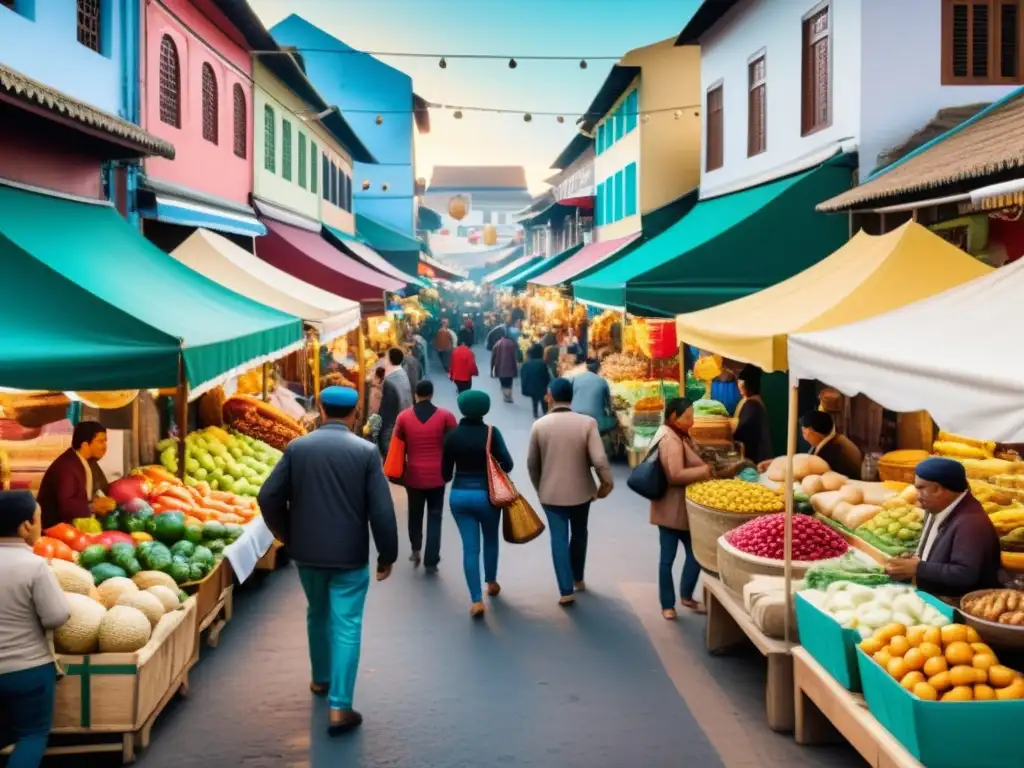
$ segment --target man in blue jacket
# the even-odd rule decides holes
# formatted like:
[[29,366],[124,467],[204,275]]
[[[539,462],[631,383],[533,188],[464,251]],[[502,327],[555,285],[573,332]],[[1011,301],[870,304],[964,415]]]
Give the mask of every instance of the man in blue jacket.
[[371,531],[377,551],[377,581],[387,579],[398,554],[397,524],[389,487],[376,448],[353,433],[359,396],[354,389],[335,386],[324,389],[320,399],[324,424],[317,431],[292,441],[262,487],[258,499],[265,521],[277,538],[287,546],[296,563],[307,600],[307,628],[312,674],[311,690],[318,695],[328,694],[330,732],[335,733],[350,730],[362,724],[362,715],[353,709],[353,697],[360,655],[363,612],[369,585],[369,535]]

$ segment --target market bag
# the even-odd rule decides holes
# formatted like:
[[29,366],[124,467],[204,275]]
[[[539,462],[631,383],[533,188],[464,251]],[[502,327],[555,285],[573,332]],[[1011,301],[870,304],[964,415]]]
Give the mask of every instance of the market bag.
[[491,453],[492,444],[493,428],[488,426],[488,434],[486,446],[486,460],[489,500],[494,507],[506,508],[515,503],[519,495],[512,482]]
[[545,531],[545,525],[539,516],[529,503],[520,494],[511,505],[503,509],[502,520],[503,537],[506,542],[513,544],[526,544],[539,536]]
[[402,480],[405,471],[406,449],[405,441],[393,435],[392,435],[383,469],[386,477],[390,480],[396,482]]
[[627,486],[637,494],[648,500],[659,500],[666,495],[668,488],[668,480],[660,459],[659,448],[657,443],[649,452],[642,462],[633,470],[628,479]]

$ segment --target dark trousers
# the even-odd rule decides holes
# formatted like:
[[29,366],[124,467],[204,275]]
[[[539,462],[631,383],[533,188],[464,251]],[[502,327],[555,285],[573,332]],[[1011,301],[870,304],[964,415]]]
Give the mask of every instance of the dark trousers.
[[454,381],[458,393],[460,394],[469,390],[472,388],[472,381]]
[[424,508],[426,508],[427,516],[426,550],[424,554],[424,566],[433,568],[439,564],[445,487],[432,489],[417,489],[407,488],[408,502],[408,526],[411,549],[416,552],[423,550],[423,522]]
[[553,563],[560,593],[563,596],[573,595],[575,582],[583,582],[588,539],[588,525],[590,502],[568,507],[563,506],[543,505],[548,521]]
[[546,415],[548,409],[546,401],[543,397],[532,397],[533,416],[535,419],[542,415]]
[[450,367],[452,352],[451,350],[438,350],[437,353],[442,366],[444,371],[447,372]]
[[660,543],[659,580],[659,593],[662,610],[674,609],[675,603],[675,592],[672,570],[680,542],[684,546],[685,562],[682,571],[679,596],[681,600],[692,600],[700,573],[700,567],[693,554],[690,532],[658,526]]
[[0,675],[0,747],[13,743],[14,749],[7,762],[8,768],[36,768],[42,761],[48,742],[53,714],[56,671],[53,663],[43,665],[15,672]]

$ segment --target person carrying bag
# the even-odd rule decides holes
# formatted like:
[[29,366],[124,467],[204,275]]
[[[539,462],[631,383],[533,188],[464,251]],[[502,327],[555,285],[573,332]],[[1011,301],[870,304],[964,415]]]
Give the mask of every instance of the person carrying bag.
[[498,463],[491,452],[493,428],[489,426],[486,453],[488,490],[491,504],[495,507],[502,509],[502,533],[506,542],[516,544],[525,544],[539,537],[545,531],[545,525],[537,513],[518,491],[511,480]]

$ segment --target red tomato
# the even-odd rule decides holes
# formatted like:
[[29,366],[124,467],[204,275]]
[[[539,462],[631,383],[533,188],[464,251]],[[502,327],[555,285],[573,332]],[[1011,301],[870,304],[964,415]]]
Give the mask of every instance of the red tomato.
[[60,540],[45,536],[37,541],[33,548],[34,553],[49,560],[54,559],[64,560],[70,562],[74,562],[74,556],[73,552],[69,546]]

